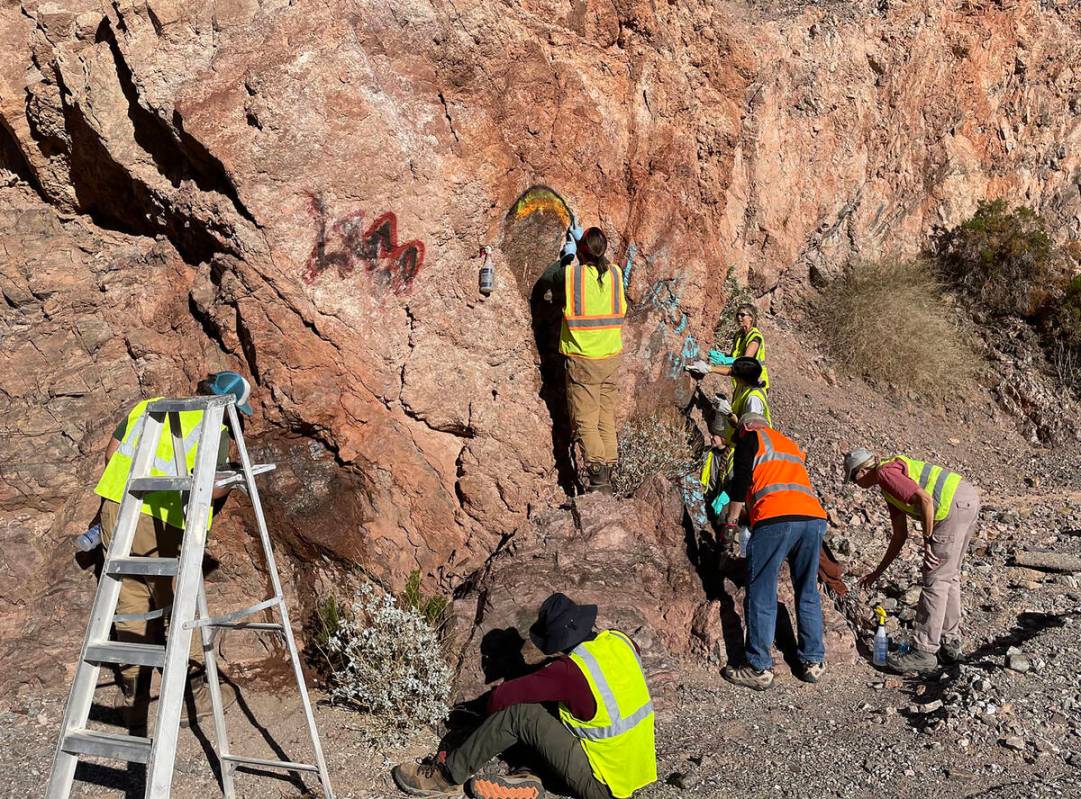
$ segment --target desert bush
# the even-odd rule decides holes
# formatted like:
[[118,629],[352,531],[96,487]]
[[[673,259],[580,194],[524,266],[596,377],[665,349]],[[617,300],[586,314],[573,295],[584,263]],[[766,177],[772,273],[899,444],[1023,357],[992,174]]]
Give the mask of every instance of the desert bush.
[[445,597],[438,595],[428,595],[423,592],[421,586],[421,574],[419,570],[414,570],[408,577],[404,590],[399,597],[400,604],[405,608],[414,610],[424,618],[433,629],[440,630],[445,622],[447,609],[449,604]]
[[1037,317],[1062,284],[1065,276],[1063,254],[1055,247],[1042,217],[1030,208],[1022,206],[1010,211],[1003,199],[980,204],[973,217],[941,236],[938,248],[938,266],[944,277],[991,313],[1014,315],[1030,319]]
[[755,304],[755,297],[750,288],[741,284],[735,277],[734,267],[730,266],[723,283],[723,291],[725,299],[725,304],[713,328],[713,346],[728,353],[734,338],[740,329],[738,322],[735,317],[736,309],[743,304]]
[[1048,307],[1045,320],[1045,333],[1050,342],[1052,351],[1052,360],[1061,383],[1081,392],[1081,275],[1072,279],[1058,298]]
[[891,384],[931,397],[944,397],[972,377],[977,358],[966,342],[928,264],[918,261],[883,260],[857,263],[827,287],[817,315],[826,348],[843,367],[878,383]]
[[619,495],[628,496],[653,475],[660,474],[677,481],[694,465],[700,454],[700,444],[686,418],[673,408],[661,407],[648,412],[641,412],[631,417],[622,427],[619,437],[620,458],[614,481],[614,488]]
[[401,607],[393,595],[385,593],[369,584],[360,587],[351,605],[346,606],[331,597],[318,606],[314,643],[326,661],[331,701],[374,715],[388,730],[402,733],[439,722],[447,715],[452,676],[437,632],[421,612],[411,607]]

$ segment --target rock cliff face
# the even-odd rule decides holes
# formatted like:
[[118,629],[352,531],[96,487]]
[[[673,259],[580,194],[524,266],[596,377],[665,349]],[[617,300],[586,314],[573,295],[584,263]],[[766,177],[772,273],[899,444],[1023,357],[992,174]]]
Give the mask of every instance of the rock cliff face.
[[[458,585],[513,536],[525,544],[536,535],[531,519],[558,499],[566,471],[558,396],[558,365],[550,356],[553,312],[532,285],[553,257],[569,214],[604,227],[626,272],[633,308],[627,334],[626,413],[673,391],[682,361],[708,340],[730,274],[774,307],[852,258],[919,248],[932,227],[961,220],[984,197],[1003,196],[1038,207],[1067,236],[1081,231],[1078,7],[1064,2],[670,3],[533,0],[511,3],[224,0],[9,2],[0,5],[0,174],[3,438],[0,619],[5,662],[21,662],[20,681],[55,680],[48,655],[73,651],[92,582],[73,566],[66,538],[94,515],[93,484],[106,438],[122,409],[144,394],[184,393],[209,369],[236,368],[253,377],[256,414],[247,434],[281,466],[268,491],[276,534],[297,568],[294,584],[302,594],[326,563],[358,564],[393,587],[417,567],[443,590]],[[236,520],[217,531],[221,560],[259,582],[245,562],[245,538]],[[500,283],[487,300],[476,291],[479,248],[492,244]]]

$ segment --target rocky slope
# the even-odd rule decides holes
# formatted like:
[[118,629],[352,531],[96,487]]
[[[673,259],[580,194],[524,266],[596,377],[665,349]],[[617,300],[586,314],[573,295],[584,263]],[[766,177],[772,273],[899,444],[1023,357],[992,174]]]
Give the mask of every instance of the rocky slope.
[[[1081,230],[1077,101],[1081,11],[1066,2],[668,3],[531,0],[515,3],[206,0],[7,2],[0,4],[0,287],[6,306],[0,321],[3,549],[0,615],[6,683],[54,685],[75,646],[93,580],[74,566],[66,539],[94,515],[93,485],[105,439],[122,408],[146,393],[185,393],[206,370],[235,367],[254,379],[256,415],[247,433],[280,468],[266,492],[294,590],[306,599],[341,567],[359,566],[394,588],[415,568],[443,591],[459,585],[513,537],[524,546],[538,539],[532,518],[561,501],[566,467],[550,344],[552,311],[533,292],[533,280],[552,258],[570,211],[605,228],[629,275],[630,319],[624,413],[674,393],[680,366],[710,335],[730,273],[776,310],[852,258],[919,248],[933,227],[958,222],[985,196],[1006,196],[1038,207],[1065,237]],[[223,598],[232,582],[258,588],[240,512],[226,514],[215,535]],[[476,291],[477,252],[494,245],[500,286],[486,301]]]

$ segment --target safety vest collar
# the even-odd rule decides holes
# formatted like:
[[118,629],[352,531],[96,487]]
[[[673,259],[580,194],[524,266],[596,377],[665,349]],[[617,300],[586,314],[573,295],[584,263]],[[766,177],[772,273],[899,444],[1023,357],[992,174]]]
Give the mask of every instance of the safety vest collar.
[[[629,731],[653,713],[653,707],[651,699],[629,715],[622,717],[619,706],[601,666],[585,644],[581,644],[571,652],[584,663],[602,701],[609,723],[603,727],[584,727],[570,726],[569,730],[577,737],[590,740],[600,740],[613,738]],[[641,659],[631,640],[616,630],[611,633],[625,642],[632,652],[641,669]]]
[[798,455],[776,451],[770,436],[765,430],[759,430],[759,439],[761,444],[760,451],[756,455],[753,464],[755,468],[765,463],[775,461],[782,461],[796,463],[803,465],[805,464],[805,459]]

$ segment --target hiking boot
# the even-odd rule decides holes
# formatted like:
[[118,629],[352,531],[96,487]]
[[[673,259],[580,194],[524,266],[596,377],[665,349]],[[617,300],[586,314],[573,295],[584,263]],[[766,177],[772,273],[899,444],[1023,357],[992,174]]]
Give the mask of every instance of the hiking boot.
[[533,774],[527,771],[519,771],[506,776],[499,775],[475,777],[469,781],[468,785],[470,794],[477,799],[541,799],[546,795],[541,780]]
[[938,668],[938,658],[932,654],[913,649],[903,654],[891,654],[887,657],[886,669],[898,674],[921,674],[933,671]]
[[943,641],[938,652],[938,658],[941,663],[945,665],[951,665],[965,662],[965,656],[960,639],[950,641]]
[[722,672],[723,678],[735,685],[761,691],[771,687],[775,674],[770,670],[757,670],[748,664],[737,668],[726,666]]
[[817,663],[801,663],[801,667],[797,676],[802,681],[813,684],[818,682],[824,673],[826,669],[824,662]]
[[399,789],[408,794],[420,797],[457,797],[462,795],[462,787],[451,780],[445,768],[436,755],[431,755],[413,764],[399,764],[392,769],[392,776]]
[[588,464],[587,471],[586,492],[600,491],[606,493],[612,493],[609,469],[607,465],[599,462],[592,462]]
[[[187,728],[198,723],[212,715],[213,710],[210,695],[210,691],[205,674],[200,672],[195,676],[189,676],[189,683],[185,693],[184,701],[185,713],[180,719],[180,728]],[[220,687],[223,711],[233,705],[237,700],[236,690],[231,684],[221,681]]]

